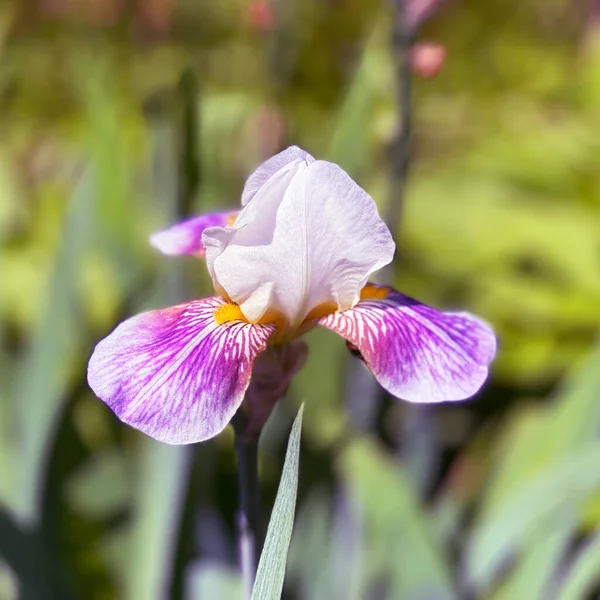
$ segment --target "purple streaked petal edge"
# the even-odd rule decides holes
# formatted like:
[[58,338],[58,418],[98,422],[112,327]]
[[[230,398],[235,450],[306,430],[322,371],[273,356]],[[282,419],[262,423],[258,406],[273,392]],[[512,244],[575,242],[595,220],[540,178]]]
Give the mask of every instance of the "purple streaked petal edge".
[[473,396],[487,380],[489,366],[496,353],[497,342],[492,328],[482,320],[467,313],[443,312],[423,304],[388,287],[387,297],[361,300],[354,308],[326,316],[319,320],[320,324],[340,334],[359,350],[365,362],[381,385],[394,396],[414,403],[427,403],[462,400]]
[[170,227],[150,235],[150,243],[162,253],[168,255],[190,255],[202,257],[205,255],[205,249],[202,243],[202,234],[205,229],[216,226],[229,226],[240,211],[225,211],[221,212],[209,213],[180,222]]
[[201,299],[169,308],[142,313],[122,323],[96,346],[88,365],[88,383],[97,396],[105,402],[122,421],[158,440],[172,444],[186,444],[205,440],[215,436],[226,427],[241,403],[250,381],[254,360],[265,348],[275,328],[270,325],[253,325],[238,320],[220,324],[215,321],[215,311],[227,302],[220,298],[214,297]]

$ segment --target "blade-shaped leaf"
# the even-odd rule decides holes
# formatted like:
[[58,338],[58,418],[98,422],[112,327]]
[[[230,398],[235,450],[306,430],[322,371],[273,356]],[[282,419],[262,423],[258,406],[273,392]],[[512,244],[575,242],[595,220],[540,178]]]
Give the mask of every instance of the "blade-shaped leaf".
[[[136,501],[136,519],[132,534],[132,552],[126,574],[128,598],[160,599],[169,595],[173,564],[179,533],[179,526],[186,496],[193,453],[193,446],[170,446],[146,439],[142,443],[141,462],[141,476]],[[157,185],[164,193],[164,205],[170,209],[170,219],[183,218],[177,211],[177,190],[172,187],[176,182],[175,174],[176,170],[173,142],[165,123],[157,123],[154,130],[156,137],[156,164],[161,163],[161,172],[156,174]],[[164,262],[152,298],[157,305],[175,304],[187,296],[186,284],[184,271],[175,264]],[[196,452],[210,452],[210,447],[204,447]]]
[[332,598],[343,598],[347,600],[358,600],[365,597],[366,583],[366,567],[363,525],[358,510],[346,489],[342,486],[336,491],[335,498],[331,499],[323,489],[318,489],[309,499],[304,501],[302,508],[297,517],[297,522],[290,549],[288,564],[288,577],[297,586],[298,596],[306,600],[328,600]]
[[138,491],[136,508],[137,516],[133,533],[133,545],[128,566],[128,598],[132,599],[143,598],[149,600],[168,597],[173,558],[176,547],[181,513],[187,485],[191,458],[190,448],[185,446],[171,446],[148,439],[143,442],[140,487]]
[[500,448],[500,465],[485,499],[470,542],[466,560],[467,576],[476,589],[487,589],[509,559],[525,548],[536,526],[548,524],[547,518],[571,509],[596,491],[600,485],[593,463],[598,461],[600,454],[596,433],[600,417],[597,397],[600,349],[596,349],[581,367],[575,370],[552,407],[542,409],[538,408],[519,414]]
[[415,490],[406,471],[383,452],[373,440],[366,437],[348,445],[341,458],[341,469],[349,490],[361,513],[367,535],[365,554],[372,576],[379,577],[382,573],[388,576],[393,597],[408,600],[424,598],[435,598],[439,600],[450,600],[456,597],[449,570],[438,542],[433,533],[428,517],[419,504]]
[[600,580],[600,532],[597,532],[594,536],[579,552],[576,556],[566,575],[559,594],[556,597],[560,600],[579,600],[587,597],[598,584]]
[[290,436],[280,484],[269,524],[265,543],[258,567],[257,575],[251,596],[252,600],[280,600],[284,580],[287,555],[293,528],[298,482],[299,456],[303,409],[302,405],[294,422]]
[[545,528],[532,536],[524,554],[496,593],[492,596],[492,600],[510,600],[517,598],[538,599],[551,597],[550,589],[554,582],[554,578],[561,568],[561,563],[564,553],[572,538],[575,521],[572,515],[565,515],[563,519],[557,519],[552,528]]
[[522,547],[533,533],[543,526],[554,526],[555,519],[566,511],[575,510],[593,494],[597,491],[600,485],[600,473],[597,468],[600,457],[600,442],[589,443],[580,450],[571,453],[562,460],[544,469],[492,511],[481,519],[470,541],[467,553],[467,563],[468,579],[479,589],[488,585],[492,578],[502,567],[516,549]]
[[28,351],[18,368],[13,385],[13,404],[20,433],[18,441],[20,468],[15,470],[19,479],[13,489],[16,495],[11,506],[23,521],[31,523],[38,519],[41,499],[40,488],[48,452],[65,400],[64,392],[68,383],[69,368],[78,350],[77,330],[79,317],[76,308],[76,293],[77,261],[88,243],[89,225],[92,221],[93,195],[91,172],[86,170],[75,189],[65,216],[61,243],[39,323],[33,332]]
[[243,583],[239,573],[231,568],[218,564],[214,564],[207,561],[198,561],[188,567],[186,578],[186,591],[183,597],[187,600],[200,600],[206,598],[216,598],[224,600],[240,600],[244,597],[243,590]]

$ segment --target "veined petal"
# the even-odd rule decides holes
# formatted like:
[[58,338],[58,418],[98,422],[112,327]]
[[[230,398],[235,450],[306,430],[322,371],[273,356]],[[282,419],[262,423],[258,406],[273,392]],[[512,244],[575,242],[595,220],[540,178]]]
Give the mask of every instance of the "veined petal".
[[[97,345],[88,365],[88,382],[93,391],[125,422],[154,438],[172,444],[184,444],[205,440],[218,434],[229,422],[241,403],[249,383],[255,358],[266,348],[266,342],[275,329],[272,325],[252,325],[243,321],[217,318],[217,310],[221,316],[230,305],[220,298],[206,298],[169,308],[143,313],[125,321]],[[229,317],[235,317],[234,310]]]
[[490,326],[468,313],[445,313],[420,303],[394,290],[368,285],[363,296],[367,296],[352,309],[328,315],[319,320],[320,324],[340,334],[357,349],[380,384],[393,395],[411,402],[426,403],[466,399],[476,393],[488,376],[488,366],[496,353],[496,338]]
[[264,162],[248,177],[242,193],[242,205],[245,206],[255,195],[266,182],[281,169],[288,168],[297,162],[302,161],[309,163],[316,161],[309,153],[296,146],[292,146],[283,151]]
[[154,233],[150,238],[151,244],[164,254],[171,255],[186,255],[205,256],[205,250],[202,240],[202,234],[208,227],[221,226],[225,227],[232,224],[240,211],[226,211],[206,214],[180,222],[166,229]]
[[338,166],[324,161],[295,161],[277,172],[265,183],[242,211],[232,228],[212,228],[204,232],[203,241],[207,249],[207,263],[216,287],[225,291],[232,300],[237,303],[248,320],[256,323],[269,310],[281,314],[292,328],[297,327],[312,310],[320,305],[332,304],[342,311],[355,305],[370,274],[391,261],[395,248],[390,232],[379,216],[375,201]]

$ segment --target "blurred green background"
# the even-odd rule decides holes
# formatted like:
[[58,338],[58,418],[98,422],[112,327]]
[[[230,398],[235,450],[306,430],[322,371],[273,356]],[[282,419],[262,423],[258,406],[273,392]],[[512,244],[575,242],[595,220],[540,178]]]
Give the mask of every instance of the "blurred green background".
[[[0,599],[119,599],[240,598],[235,536],[236,490],[232,431],[195,447],[164,446],[119,423],[87,387],[84,370],[94,344],[124,318],[144,308],[162,306],[212,293],[202,262],[160,256],[147,244],[149,234],[188,214],[238,205],[244,180],[256,164],[292,142],[341,165],[374,196],[384,214],[394,193],[389,154],[398,129],[391,5],[362,0],[2,0],[0,14]],[[378,395],[338,337],[323,330],[309,334],[310,360],[272,416],[262,438],[260,471],[266,520],[277,488],[291,422],[301,401],[305,402],[298,505],[284,597],[302,599],[400,599],[583,600],[598,592],[600,569],[600,353],[595,343],[600,317],[600,9],[592,0],[449,0],[436,6],[421,31],[414,50],[413,156],[398,238],[393,284],[404,292],[439,307],[467,309],[487,319],[499,333],[500,349],[489,384],[472,402],[418,408]],[[429,3],[411,0],[414,9]]]

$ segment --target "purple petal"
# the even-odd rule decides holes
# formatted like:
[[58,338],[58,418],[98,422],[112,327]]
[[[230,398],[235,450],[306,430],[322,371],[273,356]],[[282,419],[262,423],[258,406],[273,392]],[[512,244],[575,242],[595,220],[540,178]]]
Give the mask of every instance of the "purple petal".
[[242,205],[245,206],[254,196],[263,185],[276,173],[287,166],[291,166],[299,161],[314,162],[314,157],[297,146],[292,146],[283,151],[264,162],[248,177],[242,193]]
[[241,403],[249,383],[255,358],[264,350],[268,339],[275,329],[273,325],[254,325],[238,320],[218,324],[214,313],[227,302],[220,298],[205,298],[170,308],[142,313],[122,323],[106,338],[97,345],[88,365],[88,382],[93,391],[125,422],[154,438],[172,444],[184,444],[205,440],[216,435],[225,428]]
[[202,243],[202,234],[205,229],[216,226],[227,226],[231,225],[240,211],[227,211],[225,212],[210,213],[183,221],[168,228],[155,233],[150,238],[151,244],[164,254],[171,255],[192,255],[204,257],[205,249]]
[[445,313],[420,303],[389,288],[367,287],[367,296],[373,296],[360,301],[354,308],[323,317],[319,323],[343,336],[358,350],[380,384],[393,395],[412,402],[423,403],[462,400],[475,394],[487,378],[489,365],[496,353],[496,337],[488,324],[466,313]]

